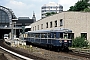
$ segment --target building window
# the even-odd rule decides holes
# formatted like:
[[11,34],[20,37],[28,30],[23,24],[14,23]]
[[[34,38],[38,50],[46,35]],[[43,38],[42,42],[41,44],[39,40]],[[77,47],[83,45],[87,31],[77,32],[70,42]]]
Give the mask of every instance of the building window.
[[87,33],[81,33],[81,37],[85,38],[86,41],[87,39]]
[[43,24],[41,24],[41,29],[43,29]]
[[48,21],[46,24],[46,28],[48,28]]
[[38,31],[39,29],[39,24],[38,26]]
[[34,32],[34,28],[33,26],[33,30]]
[[[4,27],[4,25],[8,25],[6,26],[8,27],[10,22],[9,21],[9,17],[7,13],[5,11],[1,10],[0,11],[0,26],[3,26]],[[5,24],[3,25],[1,24]]]
[[63,19],[60,19],[60,26],[63,26]]
[[52,28],[52,22],[50,22],[50,28]]
[[35,29],[36,31],[36,27],[35,25]]
[[57,27],[57,19],[55,22],[55,27]]

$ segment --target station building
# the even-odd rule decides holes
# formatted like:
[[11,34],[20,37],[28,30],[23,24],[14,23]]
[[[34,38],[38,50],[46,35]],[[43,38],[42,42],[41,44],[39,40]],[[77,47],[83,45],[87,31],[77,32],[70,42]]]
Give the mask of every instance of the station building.
[[88,12],[73,12],[71,11],[67,12],[69,11],[64,12],[66,11],[60,13],[44,18],[45,19],[41,19],[37,21],[36,22],[31,24],[31,31],[42,30],[46,30],[59,29],[68,29],[72,30],[72,37],[74,38],[79,36],[83,36],[88,40],[89,40],[90,43],[90,13]]
[[[12,34],[15,34],[19,36],[19,33],[22,32],[22,26],[27,26],[36,21],[35,19],[36,19],[34,14],[31,20],[29,17],[21,17],[17,18],[11,9],[7,8],[3,6],[0,6],[0,39],[2,39],[4,35],[4,34],[8,34],[12,32]],[[12,31],[13,28],[13,33]],[[29,30],[30,30],[30,29],[29,28]]]

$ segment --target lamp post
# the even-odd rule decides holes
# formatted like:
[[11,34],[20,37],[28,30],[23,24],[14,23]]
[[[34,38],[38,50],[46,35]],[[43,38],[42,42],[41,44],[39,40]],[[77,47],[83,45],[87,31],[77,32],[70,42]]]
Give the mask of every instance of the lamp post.
[[22,26],[22,31],[23,37],[22,35],[23,39],[22,37],[23,40],[22,41],[24,45],[24,36],[25,30],[25,26]]
[[23,39],[24,41],[24,38],[25,26],[22,26],[22,29]]
[[14,25],[15,29],[15,36],[14,36],[16,39],[16,22],[14,22],[15,27]]
[[13,40],[13,24],[12,22],[11,29],[11,40]]

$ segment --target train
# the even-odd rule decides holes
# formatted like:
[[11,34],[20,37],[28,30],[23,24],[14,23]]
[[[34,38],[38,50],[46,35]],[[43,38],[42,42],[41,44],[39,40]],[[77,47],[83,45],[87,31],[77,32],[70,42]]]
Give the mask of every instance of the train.
[[66,29],[56,29],[52,30],[43,30],[31,31],[25,32],[24,41],[25,39],[27,43],[25,44],[33,43],[31,44],[35,44],[41,46],[46,47],[50,49],[55,49],[59,51],[62,50],[67,50],[69,49],[67,48],[72,46],[72,35],[71,37],[72,33],[72,30]]
[[9,34],[4,34],[4,38],[5,42],[9,37]]

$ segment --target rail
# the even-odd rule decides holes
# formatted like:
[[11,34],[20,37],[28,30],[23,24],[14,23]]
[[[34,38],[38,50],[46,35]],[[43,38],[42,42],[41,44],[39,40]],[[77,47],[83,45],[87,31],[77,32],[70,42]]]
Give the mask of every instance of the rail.
[[69,48],[70,51],[73,51],[68,53],[70,54],[83,57],[90,58],[90,49],[86,49],[76,48]]

